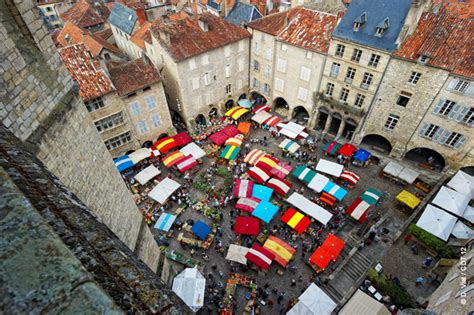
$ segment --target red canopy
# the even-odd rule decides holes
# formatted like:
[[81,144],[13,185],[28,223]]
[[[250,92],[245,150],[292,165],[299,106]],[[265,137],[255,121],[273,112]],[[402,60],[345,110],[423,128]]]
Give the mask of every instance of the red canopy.
[[272,189],[278,194],[281,196],[285,196],[288,193],[292,186],[292,184],[286,180],[273,177],[266,184],[266,186]]
[[240,132],[235,126],[231,125],[227,125],[225,128],[220,131],[213,134],[207,139],[211,140],[214,144],[221,146],[220,145],[224,144],[226,140],[239,134]]
[[321,246],[317,248],[315,252],[311,255],[309,261],[313,264],[322,269],[324,269],[327,267],[331,260],[332,256],[326,249]]
[[173,137],[176,143],[176,145],[180,147],[185,145],[191,142],[192,142],[192,140],[188,135],[186,132],[181,132],[174,136]]
[[319,199],[319,200],[330,206],[333,206],[337,200],[335,197],[325,192],[324,191]]
[[296,210],[292,208],[289,208],[284,214],[281,218],[281,221],[287,224],[291,227],[295,229],[299,234],[303,233],[310,224],[311,220]]
[[164,137],[153,144],[153,148],[157,150],[162,154],[163,154],[169,151],[177,146],[176,140],[172,137]]
[[248,252],[245,257],[250,261],[254,263],[260,267],[265,270],[269,269],[272,262],[275,258],[275,256],[272,252],[265,248],[257,244],[253,244],[249,251]]
[[338,153],[348,157],[352,156],[357,149],[354,145],[350,144],[345,144],[339,149]]
[[270,112],[271,110],[271,108],[269,106],[265,105],[261,105],[257,107],[253,110],[253,113],[258,113],[262,111],[265,111]]
[[256,166],[253,167],[247,170],[247,174],[257,182],[257,183],[262,184],[268,180],[271,176],[270,172],[264,169],[262,169]]
[[259,221],[261,221],[257,218],[252,217],[238,216],[236,219],[234,230],[236,234],[253,235],[258,235],[259,233]]
[[328,234],[327,238],[326,238],[321,247],[323,247],[327,252],[331,254],[333,260],[335,261],[342,250],[345,244],[345,242],[340,239],[332,234]]
[[240,133],[240,131],[233,125],[227,125],[225,128],[220,131],[221,133],[225,134],[230,137],[233,137]]

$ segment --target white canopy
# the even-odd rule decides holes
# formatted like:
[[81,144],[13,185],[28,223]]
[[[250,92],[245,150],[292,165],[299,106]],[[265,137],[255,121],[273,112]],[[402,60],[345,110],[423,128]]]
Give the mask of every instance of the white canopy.
[[192,142],[191,142],[179,150],[184,156],[191,155],[196,159],[199,159],[205,156],[206,156],[206,154],[204,150],[199,147],[196,143]]
[[403,166],[395,162],[392,161],[388,163],[383,170],[383,172],[392,176],[397,177],[402,172],[403,168]]
[[193,312],[197,312],[203,305],[206,286],[206,280],[196,267],[192,268],[187,268],[182,272],[175,277],[173,281],[172,289],[190,308]]
[[161,171],[154,166],[155,165],[150,165],[138,173],[134,178],[142,185],[144,185],[145,184],[156,176],[161,174]]
[[409,184],[411,184],[418,178],[419,174],[419,173],[412,169],[407,167],[404,167],[404,168],[397,177],[401,179],[404,181]]
[[462,171],[458,171],[453,177],[447,184],[447,186],[448,186],[460,193],[465,195],[472,199],[473,197],[474,199],[474,177]]
[[470,198],[456,191],[445,186],[442,186],[433,200],[432,203],[452,213],[462,217],[469,203]]
[[298,299],[298,303],[291,308],[286,315],[330,315],[336,307],[337,305],[323,290],[313,283],[311,283],[309,287],[303,292]]
[[152,151],[148,148],[142,148],[140,149],[139,149],[130,154],[129,153],[129,158],[131,159],[134,164],[136,164],[142,160],[143,160],[150,157]]
[[238,263],[246,265],[247,264],[247,260],[245,256],[248,252],[249,250],[250,249],[246,247],[233,244],[230,244],[229,247],[228,252],[226,256],[226,259],[231,261],[238,262]]
[[164,179],[157,185],[152,189],[148,195],[149,197],[162,204],[164,204],[167,200],[181,185],[175,181],[166,177],[165,179]]
[[463,215],[463,218],[467,220],[472,223],[474,223],[474,207],[468,206],[466,210]]
[[344,306],[338,314],[339,315],[367,314],[370,315],[391,315],[390,311],[381,303],[359,289],[356,292]]
[[305,127],[296,123],[292,122],[287,122],[289,123],[280,123],[276,126],[281,127],[280,133],[292,139],[295,139],[298,135],[302,134],[305,128]]
[[259,124],[265,123],[264,122],[268,119],[272,117],[272,115],[271,114],[265,111],[262,111],[254,115],[251,119]]
[[460,221],[458,221],[455,225],[453,231],[450,233],[457,238],[462,239],[469,239],[474,236],[474,230],[470,229],[470,228]]
[[344,166],[340,164],[323,159],[320,159],[316,167],[316,171],[317,171],[331,175],[339,178],[344,168]]
[[302,195],[298,193],[294,192],[286,201],[291,204],[313,218],[325,225],[329,222],[333,215],[329,212],[323,208],[307,199]]
[[454,227],[457,220],[454,216],[430,204],[428,204],[420,218],[416,224],[419,227],[443,240],[447,241]]
[[279,145],[279,148],[286,150],[291,153],[295,153],[300,147],[300,145],[294,141],[288,139],[284,139]]
[[317,173],[308,185],[309,188],[319,193],[322,192],[323,189],[330,180],[325,176],[321,174]]

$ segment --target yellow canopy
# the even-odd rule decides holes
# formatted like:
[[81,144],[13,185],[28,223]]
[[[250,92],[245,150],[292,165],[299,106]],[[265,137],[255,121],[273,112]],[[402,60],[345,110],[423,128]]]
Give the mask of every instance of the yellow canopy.
[[417,197],[409,192],[405,190],[403,190],[397,195],[396,199],[401,202],[408,206],[412,209],[415,209],[421,202],[421,200]]
[[237,106],[229,110],[224,115],[230,117],[235,120],[239,119],[242,115],[248,112],[248,110],[240,106]]

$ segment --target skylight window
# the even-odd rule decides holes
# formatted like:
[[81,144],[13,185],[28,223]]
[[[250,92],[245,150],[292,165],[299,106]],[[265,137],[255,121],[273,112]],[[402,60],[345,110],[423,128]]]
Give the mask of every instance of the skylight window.
[[364,12],[358,18],[354,20],[353,29],[354,31],[358,31],[361,26],[366,22],[367,18],[367,14],[368,13]]
[[389,19],[387,16],[381,23],[380,23],[376,26],[376,30],[375,35],[379,37],[383,36],[383,35],[389,27],[390,26]]

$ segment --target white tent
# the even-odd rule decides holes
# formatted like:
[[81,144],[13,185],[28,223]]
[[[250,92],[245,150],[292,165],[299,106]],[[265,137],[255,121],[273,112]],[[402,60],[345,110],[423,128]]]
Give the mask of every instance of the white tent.
[[454,227],[457,220],[456,217],[430,204],[428,204],[423,213],[416,224],[419,227],[443,240],[447,241]]
[[316,167],[316,171],[317,171],[331,175],[339,178],[344,168],[344,166],[340,164],[323,159],[320,159]]
[[474,177],[462,171],[458,171],[453,177],[447,184],[447,186],[448,186],[460,193],[465,195],[472,199],[473,197],[474,199]]
[[303,292],[298,299],[298,303],[291,308],[286,315],[330,315],[336,307],[337,305],[323,290],[313,283],[311,283],[309,287]]
[[264,122],[268,119],[272,117],[272,115],[271,114],[265,111],[262,111],[254,115],[251,119],[259,124],[265,123]]
[[463,218],[467,220],[472,223],[474,223],[474,207],[468,206],[466,210],[463,215]]
[[404,167],[402,171],[399,173],[398,178],[409,184],[411,184],[417,179],[420,174],[414,170],[410,168],[406,167]]
[[203,305],[206,286],[206,281],[203,275],[199,271],[196,267],[192,268],[187,268],[182,272],[175,277],[173,281],[172,289],[190,308],[193,312],[197,312]]
[[384,305],[368,295],[359,289],[356,292],[344,306],[337,315],[351,315],[356,314],[379,315],[391,315],[390,311]]
[[312,179],[308,185],[309,188],[319,193],[321,192],[326,185],[330,180],[325,176],[321,174],[317,173]]
[[149,197],[162,204],[164,204],[167,200],[181,185],[175,181],[171,179],[167,178],[165,178],[157,185],[152,189],[148,195]]
[[277,126],[281,128],[280,133],[292,139],[294,139],[300,135],[304,137],[305,134],[307,137],[307,134],[303,132],[305,128],[305,127],[296,123],[292,122],[287,122],[289,123],[279,123]]
[[298,193],[294,192],[286,201],[291,204],[295,207],[299,209],[303,212],[325,225],[329,222],[333,215],[329,212],[323,208],[307,199],[302,195]]
[[162,213],[161,215],[154,226],[155,229],[157,229],[165,231],[169,231],[175,221],[177,217],[177,216],[172,214],[166,213]]
[[279,145],[279,148],[281,148],[293,154],[294,153],[300,148],[300,145],[294,141],[288,139],[284,139]]
[[452,213],[462,217],[469,203],[470,198],[456,191],[445,186],[442,186],[433,200],[432,203]]
[[469,239],[474,236],[474,231],[460,221],[458,221],[455,225],[453,231],[450,233],[457,238],[462,239]]
[[145,184],[156,176],[161,174],[161,171],[154,166],[155,165],[150,165],[138,173],[134,178],[142,185],[144,185]]
[[191,155],[196,159],[199,159],[205,156],[206,156],[206,154],[204,150],[199,147],[196,143],[192,142],[191,142],[179,150],[184,156]]
[[142,160],[143,160],[150,157],[152,151],[148,148],[142,148],[140,149],[139,149],[130,154],[129,153],[129,158],[131,159],[134,164],[136,164]]
[[229,247],[228,252],[226,256],[226,259],[231,261],[238,262],[238,263],[246,265],[247,261],[246,257],[245,257],[249,250],[250,249],[246,247],[233,244],[230,244]]
[[388,163],[383,170],[383,172],[389,175],[396,177],[402,172],[403,168],[403,166],[395,162],[392,161]]

